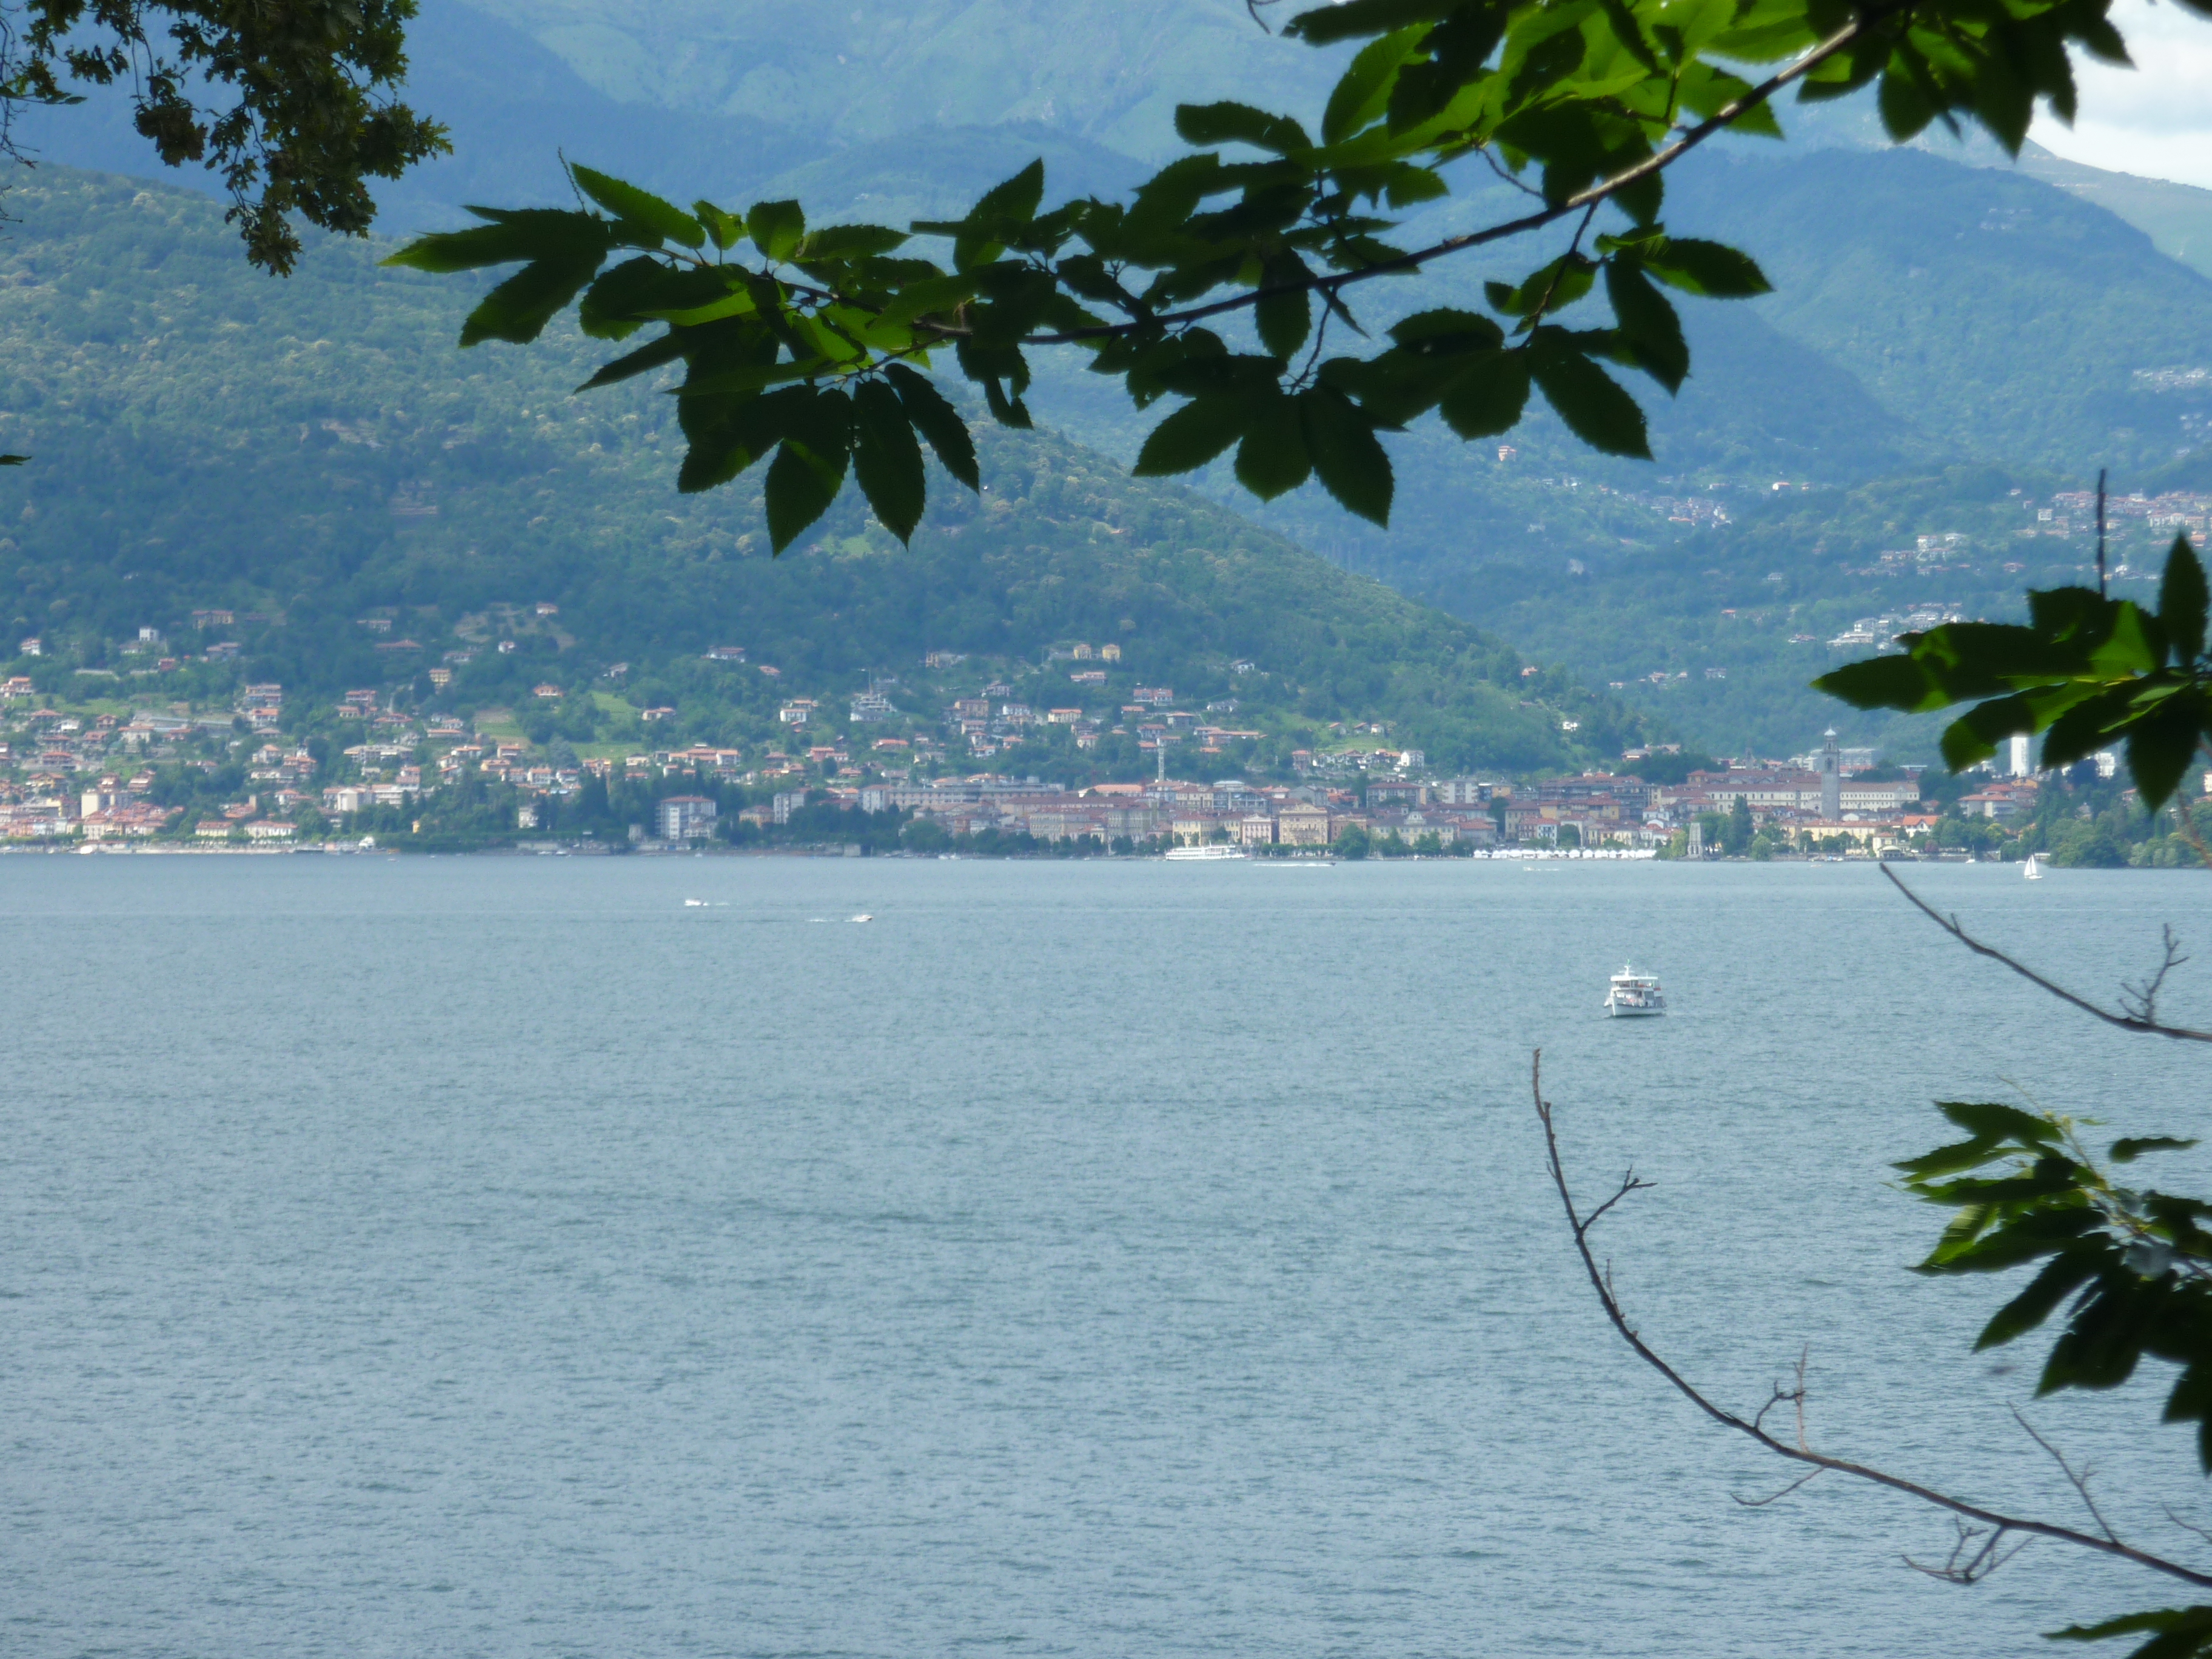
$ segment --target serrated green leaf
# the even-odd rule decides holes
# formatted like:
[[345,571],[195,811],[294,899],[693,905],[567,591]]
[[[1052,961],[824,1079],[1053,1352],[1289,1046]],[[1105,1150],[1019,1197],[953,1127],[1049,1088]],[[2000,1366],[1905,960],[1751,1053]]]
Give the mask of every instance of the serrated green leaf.
[[1569,252],[1540,268],[1516,287],[1493,282],[1485,283],[1486,296],[1493,307],[1504,314],[1519,317],[1555,313],[1580,301],[1595,286],[1597,264],[1578,252]]
[[579,325],[586,334],[596,337],[623,337],[645,322],[698,303],[700,299],[725,291],[723,278],[714,270],[672,266],[660,258],[643,253],[605,270],[588,286],[579,304]]
[[1578,438],[1602,453],[1650,459],[1644,416],[1632,397],[1597,365],[1578,351],[1563,345],[1537,353],[1530,367],[1534,380],[1553,409]]
[[1977,1352],[2003,1345],[2039,1327],[2063,1300],[2074,1293],[2095,1272],[2095,1262],[2087,1256],[2062,1252],[2053,1256],[2025,1287],[1992,1316],[1979,1333],[1973,1346]]
[[2051,1640],[2103,1641],[2118,1636],[2150,1634],[2154,1639],[2136,1649],[2127,1659],[2197,1659],[2212,1649],[2212,1607],[2198,1606],[2130,1614],[2091,1626],[2073,1626],[2051,1633]]
[[623,221],[687,247],[697,248],[706,241],[705,229],[698,221],[655,194],[580,164],[571,164],[570,173],[579,189]]
[[784,200],[756,204],[749,211],[746,221],[748,232],[759,252],[773,264],[788,260],[806,234],[803,207],[796,201]]
[[881,226],[850,224],[828,227],[811,231],[802,239],[792,256],[793,262],[800,264],[868,258],[890,252],[909,240],[908,234]]
[[1946,701],[1920,662],[1910,656],[1881,656],[1844,665],[1813,681],[1812,688],[1859,708],[1893,708],[1919,712],[1944,706]]
[[2065,1136],[2063,1127],[2046,1116],[2002,1103],[1946,1101],[1937,1103],[1937,1109],[1947,1120],[1976,1135],[1990,1139],[1993,1142],[2011,1139],[2027,1146],[2045,1147],[2059,1145]]
[[1252,411],[1250,404],[1243,399],[1219,396],[1198,398],[1169,416],[1147,437],[1131,471],[1137,477],[1171,476],[1195,470],[1214,460],[1241,436]]
[[526,344],[536,339],[548,322],[568,305],[592,279],[598,268],[600,256],[595,252],[587,257],[536,260],[492,289],[465,319],[459,343],[465,348],[489,339]]
[[708,239],[718,251],[726,251],[738,243],[745,234],[744,222],[741,217],[732,215],[708,202],[702,199],[694,204],[693,212],[705,230]]
[[[1255,307],[1255,322],[1261,343],[1273,356],[1286,362],[1304,347],[1311,329],[1311,293],[1304,289],[1273,294],[1260,300]],[[1294,257],[1268,262],[1262,267],[1261,286],[1290,288],[1310,276],[1305,265]]]
[[1717,242],[1699,239],[1668,238],[1642,252],[1642,263],[1654,278],[1684,291],[1710,298],[1751,298],[1771,291],[1771,285],[1757,263],[1741,251]]
[[896,389],[908,419],[928,444],[940,463],[955,479],[974,491],[980,491],[980,477],[973,438],[956,409],[927,378],[904,364],[892,363],[884,368],[885,378]]
[[1435,22],[1451,15],[1465,0],[1346,0],[1297,14],[1284,28],[1285,37],[1304,40],[1309,46],[1320,46],[1398,28],[1408,24]]
[[2194,759],[2204,734],[2201,699],[2193,691],[2174,693],[2130,728],[2126,741],[2127,763],[2147,808],[2155,811],[2169,800]]
[[1676,392],[1689,369],[1690,355],[1675,309],[1648,281],[1638,264],[1623,256],[1607,262],[1606,268],[1607,297],[1614,310],[1618,328],[1638,364],[1671,393]]
[[678,473],[678,492],[690,495],[716,488],[733,479],[775,447],[815,394],[810,388],[796,386],[769,393],[738,398],[686,399],[679,403],[679,421],[690,444]]
[[1450,429],[1463,440],[1500,434],[1512,429],[1522,418],[1530,389],[1529,367],[1525,352],[1499,349],[1478,356],[1449,386],[1439,402],[1438,411]]
[[769,468],[764,488],[766,515],[774,553],[779,554],[824,514],[841,491],[850,457],[852,404],[842,392],[798,389],[785,434]]
[[2205,574],[2185,535],[2177,537],[2169,555],[2161,586],[2159,619],[2179,666],[2193,664],[2203,654],[2207,622],[2208,592]]
[[1496,349],[1503,344],[1504,335],[1496,321],[1480,313],[1449,308],[1437,308],[1410,315],[1389,329],[1389,338],[1407,348],[1463,353]]
[[1379,118],[1387,106],[1390,86],[1395,74],[1425,31],[1419,26],[1398,29],[1370,43],[1357,53],[1331,93],[1321,125],[1323,142],[1334,145]]
[[1326,386],[1316,386],[1298,393],[1297,399],[1307,453],[1323,486],[1346,509],[1387,528],[1395,490],[1392,465],[1365,413],[1340,393]]
[[579,393],[622,381],[677,360],[684,355],[684,344],[678,331],[673,331],[605,365],[575,389]]
[[788,441],[778,447],[766,476],[764,488],[765,514],[774,555],[780,555],[796,538],[821,518],[836,499],[841,481],[828,480],[811,458]]
[[1006,220],[1026,222],[1033,218],[1041,202],[1045,179],[1044,162],[1040,156],[1015,174],[988,190],[980,198],[968,216],[970,222]]
[[1173,118],[1177,136],[1195,147],[1240,143],[1277,154],[1286,154],[1311,148],[1311,140],[1296,120],[1238,102],[1224,101],[1204,105],[1179,105]]
[[878,520],[904,544],[908,543],[926,505],[926,478],[921,453],[899,393],[882,380],[863,381],[854,395],[854,471]]
[[[537,259],[592,257],[595,264],[611,246],[609,225],[594,216],[574,210],[532,210],[501,213],[494,222],[457,232],[435,234],[422,237],[380,262],[385,266],[416,269],[434,274],[450,274],[490,265]],[[471,209],[482,215],[492,210]]]
[[1304,484],[1313,471],[1311,459],[1306,450],[1302,419],[1297,404],[1288,397],[1278,397],[1267,402],[1251,420],[1238,447],[1233,471],[1243,486],[1263,501],[1273,500]]

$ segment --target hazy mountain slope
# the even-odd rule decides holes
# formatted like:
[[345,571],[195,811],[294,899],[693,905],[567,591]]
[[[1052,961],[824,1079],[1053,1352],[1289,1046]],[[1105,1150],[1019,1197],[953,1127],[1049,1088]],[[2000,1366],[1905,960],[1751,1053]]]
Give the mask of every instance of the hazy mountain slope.
[[1119,0],[1113,5],[1069,4],[1064,0],[879,0],[867,7],[816,4],[808,0],[667,0],[647,9],[623,0],[485,0],[485,9],[558,53],[598,88],[617,99],[708,112],[747,114],[841,143],[881,137],[917,127],[1039,120],[1136,155],[1156,155],[1171,143],[1174,104],[1252,94],[1263,86],[1293,104],[1320,106],[1337,58],[1264,33],[1240,0]]
[[2212,282],[2158,252],[2148,236],[2095,206],[2033,179],[1907,151],[1875,155],[1827,150],[1793,159],[1757,160],[1738,154],[1686,172],[1674,191],[1673,216],[1742,244],[1763,261],[1778,292],[1756,304],[1773,326],[1848,370],[1882,404],[1984,456],[2019,465],[2148,466],[2189,442],[2182,417],[2202,416],[2212,402],[2142,389],[2138,372],[2212,363]]
[[2161,252],[2212,278],[2212,190],[2100,169],[2068,161],[2031,143],[2024,147],[2017,170],[2101,208],[2145,233]]

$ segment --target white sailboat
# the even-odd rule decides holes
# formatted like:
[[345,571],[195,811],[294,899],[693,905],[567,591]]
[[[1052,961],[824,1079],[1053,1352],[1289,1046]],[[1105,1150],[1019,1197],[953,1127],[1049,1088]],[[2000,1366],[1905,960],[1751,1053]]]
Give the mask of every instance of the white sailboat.
[[2042,879],[2043,875],[2043,864],[2044,855],[2039,853],[2032,853],[2026,860],[2024,872],[2025,878],[2030,880]]

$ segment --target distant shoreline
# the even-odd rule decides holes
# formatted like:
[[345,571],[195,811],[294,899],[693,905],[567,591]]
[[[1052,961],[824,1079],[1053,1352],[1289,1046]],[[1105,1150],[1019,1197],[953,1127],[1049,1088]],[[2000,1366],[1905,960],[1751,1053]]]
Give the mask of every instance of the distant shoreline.
[[[829,845],[805,848],[527,846],[442,848],[321,845],[240,847],[94,843],[59,845],[0,845],[0,856],[248,858],[323,857],[641,858],[867,859],[905,862],[1169,862],[1159,853],[1120,854],[1100,852],[1073,857],[1048,852],[931,854],[900,850],[859,854]],[[1543,863],[1740,865],[1844,863],[2016,864],[2021,860],[1969,860],[1963,855],[1903,855],[1879,860],[1866,855],[1778,854],[1768,860],[1736,857],[1662,859],[1647,849],[1483,849],[1467,855],[1409,854],[1352,860],[1336,855],[1273,856],[1218,861],[1267,865]]]

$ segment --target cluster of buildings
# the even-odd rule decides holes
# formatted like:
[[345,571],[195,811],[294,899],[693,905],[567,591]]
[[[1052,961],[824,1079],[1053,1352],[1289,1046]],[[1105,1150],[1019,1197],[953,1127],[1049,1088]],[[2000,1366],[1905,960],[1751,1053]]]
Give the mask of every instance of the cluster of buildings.
[[[1832,845],[1834,837],[1877,852],[1934,824],[1936,815],[1922,811],[1918,776],[1873,778],[1870,752],[1840,749],[1832,732],[1810,764],[1748,765],[1691,773],[1681,784],[1653,784],[1635,775],[1601,773],[1516,784],[1492,779],[1372,775],[1358,787],[1337,787],[1324,781],[1266,787],[1235,779],[1114,783],[1073,792],[1055,784],[989,776],[868,784],[825,792],[831,802],[864,813],[900,810],[956,836],[1028,834],[1035,838],[1324,848],[1356,826],[1370,837],[1449,848],[1571,843],[1588,847],[1664,848],[1681,837],[1691,853],[1706,850],[1704,827],[1714,815],[1746,811],[1755,825]],[[1966,797],[1963,810],[2000,818],[2033,809],[2033,777],[1999,780]],[[788,791],[744,815],[763,825],[782,823],[821,792]]]
[[[739,816],[764,828],[786,823],[811,800],[868,814],[898,811],[962,837],[995,832],[1048,840],[1321,848],[1358,828],[1376,841],[1455,849],[1554,844],[1702,849],[1713,815],[1745,811],[1761,827],[1830,844],[1835,837],[1878,851],[1933,824],[1915,776],[1874,778],[1871,750],[1840,749],[1832,732],[1822,749],[1785,763],[1734,765],[1662,785],[1628,771],[1516,783],[1493,777],[1430,777],[1421,752],[1382,745],[1293,753],[1290,782],[1190,781],[1166,775],[1171,748],[1194,759],[1253,733],[1232,727],[1234,697],[1182,708],[1171,686],[1137,686],[1115,713],[1029,706],[999,683],[950,703],[942,742],[920,729],[896,738],[861,731],[807,744],[808,700],[791,700],[783,745],[749,760],[736,748],[702,745],[556,764],[523,743],[477,733],[458,717],[400,711],[379,690],[353,690],[340,700],[329,750],[283,737],[284,688],[273,683],[246,685],[228,713],[79,714],[32,707],[27,680],[0,684],[0,839],[124,840],[162,836],[240,845],[293,840],[304,812],[335,818],[380,807],[408,808],[472,773],[513,786],[520,797],[516,829],[537,829],[546,802],[577,793],[592,776],[693,788],[733,783],[775,792]],[[1153,780],[1075,788],[1004,775],[919,778],[958,745],[983,756],[1051,724],[1070,726],[1079,744],[1109,731],[1133,736],[1158,765]],[[1996,775],[1959,804],[1967,814],[2005,820],[2033,812],[2038,787],[2024,739]],[[244,772],[234,798],[185,810],[151,801],[155,762]],[[713,836],[719,823],[715,799],[691,792],[661,798],[644,833],[677,843]],[[1114,649],[1060,653],[1073,678]],[[890,708],[879,683],[854,698],[859,714]],[[1939,617],[1920,613],[1869,620],[1869,628],[1928,625]]]
[[[1188,743],[1200,754],[1218,754],[1226,741],[1258,741],[1265,733],[1221,723],[1237,710],[1237,699],[1226,697],[1206,703],[1203,710],[1177,708],[1172,687],[1137,685],[1129,694],[1131,701],[1111,710],[1089,710],[1077,702],[1041,708],[1013,699],[1012,687],[995,682],[972,696],[954,699],[945,711],[943,722],[950,739],[976,758],[986,758],[1024,740],[1037,727],[1066,726],[1078,749],[1094,750],[1103,736],[1133,736],[1141,752],[1163,753],[1171,745]],[[1105,671],[1076,669],[1069,672],[1070,685],[1079,688],[1105,683]],[[1253,664],[1235,664],[1235,672],[1250,672]],[[1087,657],[1089,647],[1078,647],[1079,660]],[[1118,659],[1118,647],[1103,647]]]
[[[2197,492],[2169,492],[2155,496],[2136,492],[2125,495],[2107,495],[2103,507],[2108,527],[2137,523],[2150,532],[2203,533],[2212,509],[2212,497]],[[2037,532],[2063,536],[2095,531],[2097,504],[2096,492],[2083,490],[2056,494],[2048,506],[2035,507]]]

